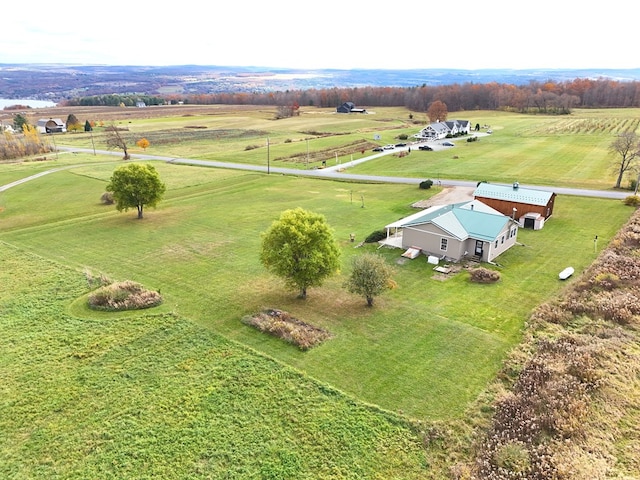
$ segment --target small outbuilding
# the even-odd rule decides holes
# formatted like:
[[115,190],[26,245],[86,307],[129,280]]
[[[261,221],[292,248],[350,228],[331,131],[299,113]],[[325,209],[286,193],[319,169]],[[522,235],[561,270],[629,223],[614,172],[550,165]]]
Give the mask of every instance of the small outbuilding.
[[552,216],[556,194],[550,191],[520,187],[519,182],[515,182],[510,186],[481,182],[474,192],[474,198],[479,200],[505,215],[509,216],[518,221],[519,225],[524,228],[530,228],[536,230],[543,228],[545,222]]

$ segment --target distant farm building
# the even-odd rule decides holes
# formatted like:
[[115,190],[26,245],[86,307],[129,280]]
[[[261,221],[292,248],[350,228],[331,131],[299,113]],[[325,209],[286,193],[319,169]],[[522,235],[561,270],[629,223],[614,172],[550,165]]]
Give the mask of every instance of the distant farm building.
[[61,119],[57,118],[55,119],[51,118],[49,119],[42,119],[38,120],[36,127],[40,133],[61,133],[66,132],[66,124]]
[[343,104],[337,107],[337,113],[366,113],[368,112],[364,109],[360,108],[356,108],[354,103],[352,102],[344,102]]
[[556,194],[548,191],[520,187],[518,182],[514,182],[511,186],[491,184],[483,182],[479,184],[474,193],[474,198],[483,202],[498,211],[517,220],[521,227],[537,230],[543,228],[545,221],[552,217]]

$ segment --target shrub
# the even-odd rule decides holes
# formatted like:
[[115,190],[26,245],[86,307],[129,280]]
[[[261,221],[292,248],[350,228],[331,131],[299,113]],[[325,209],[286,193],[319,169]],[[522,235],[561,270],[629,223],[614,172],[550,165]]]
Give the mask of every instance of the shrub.
[[260,148],[260,145],[255,145],[256,144],[252,145],[248,145],[245,147],[245,151],[247,151]]
[[545,303],[538,306],[533,312],[530,318],[531,322],[546,322],[563,325],[567,324],[573,317],[570,312],[558,305],[549,303]]
[[640,196],[636,195],[630,195],[632,196],[627,196],[623,201],[624,204],[628,206],[632,206],[636,207],[640,206]]
[[125,281],[111,284],[100,288],[88,296],[88,303],[89,307],[95,310],[112,311],[133,310],[149,308],[157,306],[163,302],[160,293],[144,289],[140,284],[130,281]]
[[609,291],[619,287],[620,283],[620,278],[616,274],[608,272],[600,273],[593,278],[591,282],[596,289]]
[[421,182],[420,181],[419,188],[422,189],[429,189],[432,187],[433,183],[433,181],[429,179],[428,179]]
[[106,205],[110,205],[114,204],[113,192],[106,192],[102,194],[101,199],[100,199],[102,203]]
[[365,240],[364,239],[365,243],[375,243],[384,239],[388,236],[385,230],[376,230],[367,236]]
[[397,138],[401,140],[406,140],[408,139],[408,135],[406,134],[399,134]]
[[470,272],[471,276],[471,281],[477,283],[493,283],[497,282],[500,278],[500,274],[499,272],[481,267],[472,269]]
[[494,455],[494,461],[498,467],[517,474],[523,474],[529,470],[530,466],[530,461],[529,454],[525,445],[521,442],[509,442],[499,447]]

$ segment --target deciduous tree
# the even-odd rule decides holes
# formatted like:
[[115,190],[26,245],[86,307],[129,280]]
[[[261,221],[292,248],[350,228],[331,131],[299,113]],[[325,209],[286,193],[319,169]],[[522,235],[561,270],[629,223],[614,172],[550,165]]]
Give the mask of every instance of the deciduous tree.
[[133,163],[119,166],[113,173],[106,190],[113,193],[113,197],[118,211],[126,211],[130,208],[136,208],[138,213],[138,219],[143,219],[143,210],[145,206],[155,207],[162,198],[166,189],[165,185],[161,180],[157,171],[151,164],[144,164]]
[[121,129],[112,123],[105,128],[106,136],[106,142],[108,147],[113,149],[114,148],[121,149],[123,152],[123,160],[129,160],[130,156],[128,152],[128,147],[127,140],[123,132],[127,130]]
[[430,104],[427,112],[430,122],[443,121],[447,120],[448,113],[447,106],[443,101],[437,100]]
[[616,155],[616,159],[614,165],[617,172],[617,178],[615,188],[620,188],[623,177],[625,173],[631,170],[635,167],[640,156],[640,140],[638,136],[635,132],[628,131],[619,134],[609,146],[609,150],[612,154]]
[[136,145],[144,150],[149,147],[150,143],[146,138],[140,138],[136,143]]
[[66,125],[67,132],[68,131],[73,131],[71,132],[79,131],[83,128],[80,122],[77,118],[77,117],[72,113],[67,116]]
[[392,273],[392,269],[380,255],[370,253],[366,253],[353,257],[352,262],[352,271],[348,279],[345,283],[345,287],[352,293],[364,296],[369,307],[373,306],[374,298],[382,293],[390,287]]
[[323,215],[307,211],[301,208],[284,211],[276,221],[262,235],[262,247],[260,259],[263,264],[269,271],[282,278],[288,286],[299,289],[299,298],[306,299],[308,287],[320,286],[325,279],[336,272],[339,267],[340,252],[333,236],[332,231]]

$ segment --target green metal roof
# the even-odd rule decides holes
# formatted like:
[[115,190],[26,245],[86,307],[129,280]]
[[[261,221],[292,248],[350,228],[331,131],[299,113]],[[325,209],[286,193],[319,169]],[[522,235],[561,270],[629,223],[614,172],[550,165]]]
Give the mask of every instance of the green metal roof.
[[500,235],[510,218],[477,200],[469,202],[449,205],[427,212],[423,216],[409,217],[402,227],[432,223],[462,241],[469,238],[492,242]]
[[517,182],[510,186],[485,183],[481,183],[476,189],[474,193],[474,197],[481,197],[533,205],[546,206],[553,195],[553,192],[520,187]]

